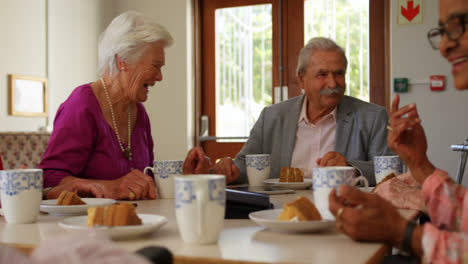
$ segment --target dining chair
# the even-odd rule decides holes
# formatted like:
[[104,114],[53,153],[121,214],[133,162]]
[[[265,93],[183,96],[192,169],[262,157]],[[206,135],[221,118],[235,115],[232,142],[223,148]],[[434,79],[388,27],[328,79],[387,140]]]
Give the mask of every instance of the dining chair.
[[465,167],[468,155],[468,139],[465,139],[464,144],[462,145],[451,145],[451,149],[454,151],[458,151],[462,152],[458,168],[457,176],[456,177],[456,181],[458,184],[462,184],[463,177],[465,169]]

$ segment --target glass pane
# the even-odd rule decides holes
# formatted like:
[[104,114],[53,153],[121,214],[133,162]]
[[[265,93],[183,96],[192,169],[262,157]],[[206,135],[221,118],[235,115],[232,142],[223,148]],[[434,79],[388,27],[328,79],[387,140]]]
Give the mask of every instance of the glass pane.
[[304,13],[304,31],[306,44],[311,37],[321,36],[331,38],[339,45],[345,49],[348,60],[348,65],[346,77],[346,94],[360,99],[365,101],[369,101],[369,6],[369,0],[305,0]]
[[272,103],[272,8],[270,4],[217,9],[215,14],[216,28],[216,58],[216,136],[220,137],[237,136],[248,136],[250,130],[264,107]]

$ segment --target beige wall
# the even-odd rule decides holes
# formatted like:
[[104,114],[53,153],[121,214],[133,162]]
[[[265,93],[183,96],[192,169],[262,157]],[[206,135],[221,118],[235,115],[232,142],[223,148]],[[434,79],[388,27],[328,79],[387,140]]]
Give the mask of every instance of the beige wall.
[[8,74],[16,74],[38,76],[44,77],[47,73],[46,44],[46,15],[45,0],[2,0],[0,11],[0,37],[1,35],[0,48],[1,59],[0,66],[0,131],[27,131],[36,130],[40,127],[46,125],[46,118],[14,117],[8,115],[9,101]]

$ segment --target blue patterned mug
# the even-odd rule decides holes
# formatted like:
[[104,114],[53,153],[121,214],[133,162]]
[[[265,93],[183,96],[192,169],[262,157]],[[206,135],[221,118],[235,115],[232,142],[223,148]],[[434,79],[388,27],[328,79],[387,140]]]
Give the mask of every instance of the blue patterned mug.
[[335,167],[323,167],[313,168],[313,184],[314,202],[322,217],[323,218],[329,220],[334,220],[334,217],[329,210],[329,205],[328,201],[329,195],[332,189],[338,188],[338,187],[343,184],[355,186],[360,180],[364,182],[366,189],[368,188],[368,183],[367,179],[363,176],[356,177],[358,172],[352,167],[341,167],[337,166]]
[[0,170],[0,194],[3,213],[7,223],[20,224],[35,222],[39,212],[40,205],[42,200],[43,172],[41,169],[19,169],[15,170]]
[[264,185],[264,181],[270,177],[271,165],[270,154],[250,154],[246,156],[246,170],[248,181],[250,186],[260,186]]
[[184,242],[188,243],[203,244],[217,243],[224,220],[226,196],[225,192],[226,180],[224,175],[192,175],[176,176],[174,181],[175,185],[175,205],[176,217],[180,234]]
[[180,160],[157,160],[153,162],[154,167],[147,167],[143,170],[145,175],[149,169],[153,172],[156,188],[159,194],[159,198],[167,199],[174,198],[174,175],[183,175],[183,165],[184,161]]
[[388,175],[392,173],[396,176],[402,174],[404,170],[404,165],[402,161],[399,156],[375,156],[374,159],[374,167],[376,183],[378,183]]

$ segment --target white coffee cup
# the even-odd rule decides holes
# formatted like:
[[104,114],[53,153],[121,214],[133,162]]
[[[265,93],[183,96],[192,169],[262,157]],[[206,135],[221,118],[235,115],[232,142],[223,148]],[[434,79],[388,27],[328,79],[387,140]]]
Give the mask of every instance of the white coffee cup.
[[336,189],[343,184],[354,186],[360,181],[364,181],[365,187],[368,188],[368,183],[367,179],[363,176],[356,177],[358,172],[352,167],[340,167],[323,167],[313,168],[313,187],[314,201],[315,205],[319,211],[323,219],[329,220],[333,220],[335,219],[329,210],[329,195],[332,189]]
[[404,169],[404,165],[400,157],[398,156],[375,156],[374,159],[374,167],[376,183],[378,183],[387,176],[393,172],[396,176],[402,174]]
[[157,160],[153,162],[153,167],[146,167],[144,170],[144,174],[146,174],[147,170],[151,170],[154,176],[155,184],[159,194],[159,198],[167,199],[174,198],[174,175],[183,175],[183,165],[184,161],[180,160]]
[[43,171],[40,169],[19,169],[15,170],[0,170],[0,193],[3,214],[7,223],[18,224],[33,223],[36,221],[42,199],[43,175]]
[[271,166],[270,155],[268,154],[250,154],[246,156],[246,170],[248,181],[250,186],[260,186],[264,185],[264,181],[270,177]]
[[188,243],[203,244],[217,243],[224,220],[226,196],[225,190],[226,182],[224,175],[208,175],[194,175],[176,176],[174,181],[175,185],[176,218],[181,236],[184,242]]

